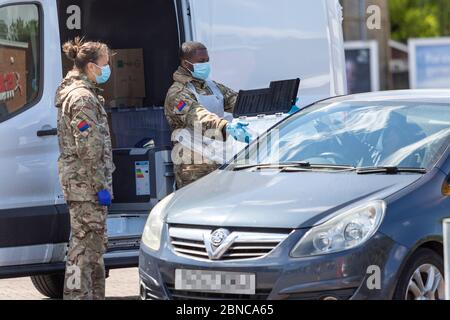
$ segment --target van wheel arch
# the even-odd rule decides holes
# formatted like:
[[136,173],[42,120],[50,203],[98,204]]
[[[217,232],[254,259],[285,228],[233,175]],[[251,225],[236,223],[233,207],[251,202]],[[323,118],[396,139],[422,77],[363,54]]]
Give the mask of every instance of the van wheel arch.
[[408,267],[412,262],[412,258],[416,256],[418,252],[425,252],[427,251],[434,254],[442,259],[442,264],[443,262],[444,250],[442,242],[438,240],[433,239],[419,244],[412,250],[409,253],[402,263],[402,264],[397,275],[397,278],[392,295],[392,299],[399,299],[398,292],[398,288],[401,283],[403,274],[407,271]]

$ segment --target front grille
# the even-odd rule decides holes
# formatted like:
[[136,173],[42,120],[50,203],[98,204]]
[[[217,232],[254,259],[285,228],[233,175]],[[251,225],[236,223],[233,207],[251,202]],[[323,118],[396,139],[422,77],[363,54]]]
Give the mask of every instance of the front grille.
[[231,246],[227,253],[224,253],[223,260],[240,259],[256,258],[264,256],[271,252],[274,248],[278,246],[279,241],[274,241],[272,242],[248,243],[244,242],[240,243],[236,241],[236,244]]
[[110,252],[128,250],[139,250],[140,246],[140,243],[141,239],[139,238],[110,238],[108,242],[108,246],[107,251]]
[[[245,232],[239,231],[232,231],[229,236],[233,239],[219,258],[214,258],[214,260],[232,260],[251,259],[263,257],[273,251],[290,233]],[[208,260],[212,259],[207,249],[207,242],[214,230],[170,227],[169,232],[171,244],[175,252],[182,255],[200,259]],[[217,249],[215,246],[212,250]]]
[[180,291],[175,289],[173,284],[169,285],[168,283],[167,288],[173,300],[267,300],[271,292],[271,289],[261,290],[257,290],[255,295],[246,295],[230,294],[210,293],[202,292]]
[[198,241],[173,237],[171,237],[171,243],[175,251],[181,254],[187,255],[200,258],[208,259],[208,255],[206,251],[206,247],[202,241]]

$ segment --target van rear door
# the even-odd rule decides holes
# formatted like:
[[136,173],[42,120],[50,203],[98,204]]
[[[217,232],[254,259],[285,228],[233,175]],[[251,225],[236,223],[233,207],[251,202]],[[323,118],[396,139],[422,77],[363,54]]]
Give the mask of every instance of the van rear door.
[[213,67],[213,78],[236,89],[266,88],[271,81],[301,77],[300,96],[300,104],[305,105],[327,97],[346,93],[343,42],[340,15],[341,8],[337,0],[276,0],[214,0],[187,0],[189,5],[185,12],[190,12],[191,28],[191,39],[202,42],[208,47]]
[[61,252],[63,256],[70,229],[68,215],[55,206],[58,186],[57,161],[59,153],[56,128],[56,109],[54,105],[54,95],[61,71],[55,62],[60,50],[56,21],[56,9],[54,1],[42,0],[25,1],[21,0],[0,0],[0,267],[45,263],[52,262],[55,252]]

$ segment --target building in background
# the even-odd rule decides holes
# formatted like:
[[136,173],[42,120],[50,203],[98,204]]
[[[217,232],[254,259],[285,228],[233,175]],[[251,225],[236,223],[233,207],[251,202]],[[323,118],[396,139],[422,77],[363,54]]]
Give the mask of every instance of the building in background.
[[28,43],[0,39],[0,118],[4,117],[17,111],[27,102],[27,57],[29,54],[29,47]]
[[[365,41],[374,40],[378,42],[379,62],[379,72],[380,90],[388,90],[394,87],[390,66],[391,56],[391,48],[389,44],[391,32],[388,0],[340,0],[343,7],[344,21],[343,20],[344,41]],[[367,21],[370,16],[367,12],[367,8],[372,5],[377,5],[381,11],[381,29],[370,30],[367,25]]]

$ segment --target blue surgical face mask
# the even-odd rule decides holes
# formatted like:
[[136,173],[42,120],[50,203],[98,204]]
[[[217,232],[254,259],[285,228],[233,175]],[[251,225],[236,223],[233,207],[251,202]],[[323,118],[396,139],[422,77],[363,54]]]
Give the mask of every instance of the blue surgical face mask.
[[193,77],[201,80],[205,80],[209,78],[211,71],[211,66],[209,62],[201,63],[196,63],[194,64],[188,61],[186,62],[191,63],[189,64],[193,65],[194,70],[193,72],[191,71]]
[[111,75],[111,69],[109,65],[104,65],[106,66],[101,67],[94,63],[97,67],[101,69],[101,74],[102,75],[96,76],[96,81],[98,84],[102,84],[106,83],[109,79]]

